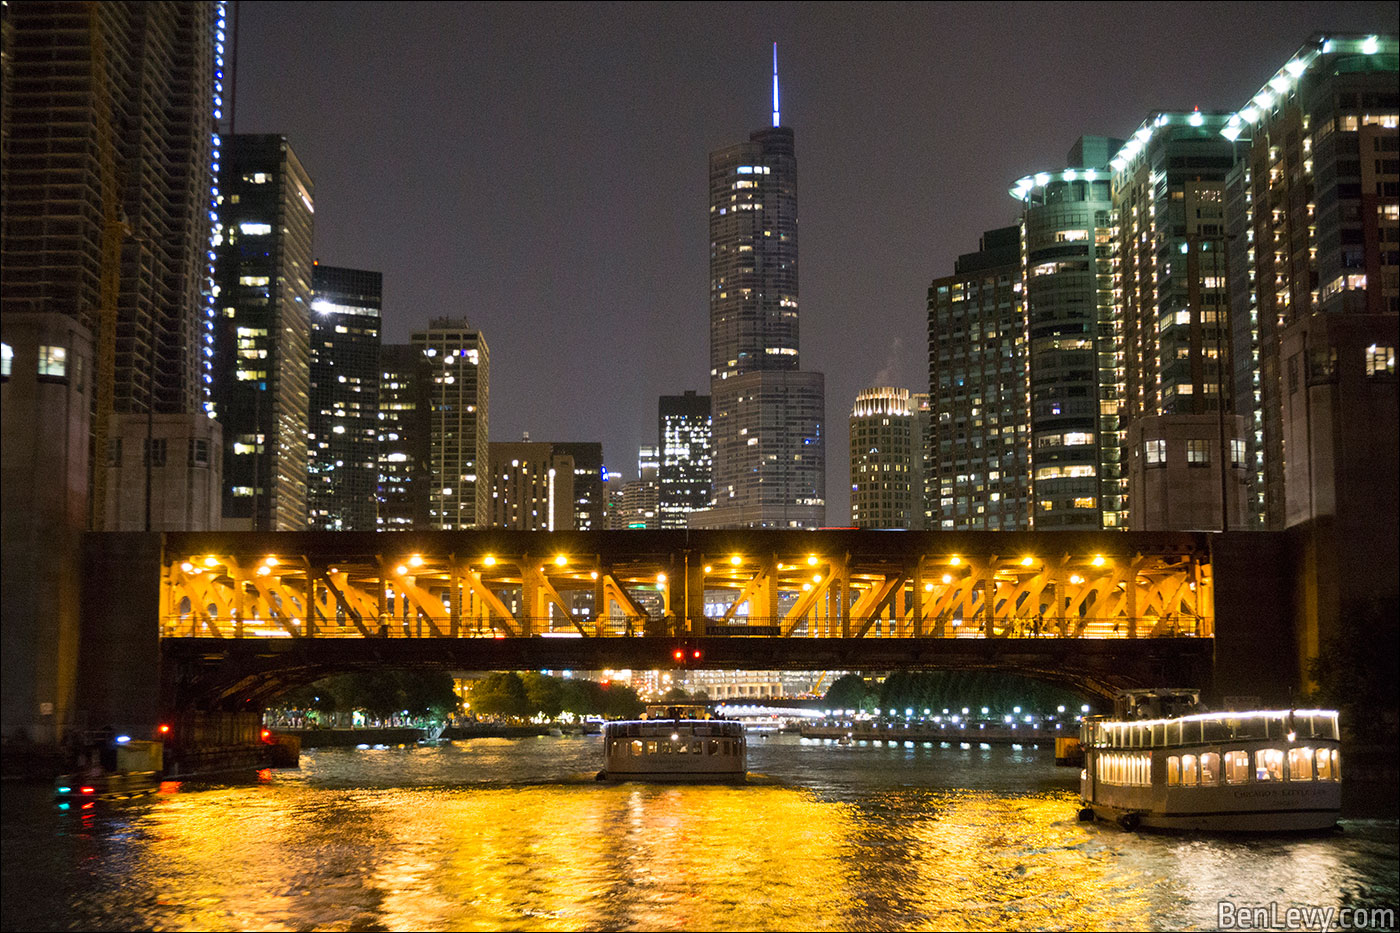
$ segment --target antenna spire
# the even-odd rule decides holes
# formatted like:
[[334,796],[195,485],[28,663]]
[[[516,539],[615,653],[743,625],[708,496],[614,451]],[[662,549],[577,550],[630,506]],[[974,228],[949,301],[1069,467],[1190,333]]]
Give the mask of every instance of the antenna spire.
[[777,63],[777,44],[775,40],[773,43],[773,111],[772,118],[774,127],[780,126],[779,96],[778,68]]

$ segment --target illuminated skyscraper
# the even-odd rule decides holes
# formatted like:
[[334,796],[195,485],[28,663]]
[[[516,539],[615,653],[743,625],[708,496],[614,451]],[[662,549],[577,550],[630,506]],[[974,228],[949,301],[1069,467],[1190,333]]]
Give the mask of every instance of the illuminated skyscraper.
[[813,528],[825,523],[824,448],[824,382],[821,374],[800,371],[799,356],[797,185],[794,131],[779,124],[775,49],[773,126],[753,132],[748,141],[712,152],[709,159],[710,339],[714,494],[712,508],[692,515],[691,523],[699,527]]
[[442,530],[460,530],[489,527],[490,497],[488,430],[489,394],[489,351],[484,336],[465,321],[442,318],[431,321],[427,329],[412,333],[411,344],[425,356],[430,372],[430,439],[428,507],[430,527]]
[[927,471],[929,528],[952,530],[1026,530],[1029,526],[1029,419],[1026,384],[1026,340],[1021,295],[1020,230],[1014,226],[984,232],[979,251],[959,256],[952,275],[932,281],[928,294],[930,430]]
[[383,530],[429,529],[429,463],[431,455],[432,371],[422,349],[409,345],[383,345],[380,350],[378,424],[377,529]]
[[517,442],[494,442],[489,445],[490,477],[490,527],[532,531],[574,530],[574,459],[549,443],[524,441]]
[[307,450],[313,215],[313,183],[284,136],[240,134],[226,138],[219,179],[222,243],[217,247],[216,274],[219,313],[215,344],[214,405],[224,438],[224,525],[227,530],[300,530],[307,526]]
[[850,419],[851,524],[859,528],[916,530],[924,528],[924,454],[926,443],[928,396],[921,393],[912,396],[906,388],[880,387],[863,390],[858,394]]
[[707,509],[712,491],[712,468],[711,455],[712,441],[710,397],[687,390],[682,396],[660,396],[658,408],[659,447],[661,459],[658,475],[658,497],[659,525],[663,528],[687,528],[690,513]]
[[1107,163],[1124,141],[1085,135],[1071,150],[1067,169],[1022,177],[1009,193],[1023,204],[1021,253],[1030,433],[1030,471],[1031,525],[1036,530],[1122,527],[1124,505],[1119,410],[1121,399],[1119,364],[1123,339],[1114,307],[1111,246],[1112,224],[1111,175]]
[[313,529],[356,531],[376,530],[376,497],[378,466],[378,402],[382,276],[376,272],[315,265],[313,269],[314,298],[312,304],[310,358],[310,403],[308,449],[308,525]]

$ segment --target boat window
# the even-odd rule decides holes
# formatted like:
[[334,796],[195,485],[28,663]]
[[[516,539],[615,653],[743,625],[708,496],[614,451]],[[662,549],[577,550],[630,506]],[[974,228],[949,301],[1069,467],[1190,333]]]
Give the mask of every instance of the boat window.
[[1247,752],[1242,750],[1234,750],[1225,753],[1225,774],[1227,782],[1233,784],[1246,783],[1249,779],[1249,756]]
[[1196,756],[1192,755],[1183,755],[1181,763],[1181,784],[1188,786],[1194,786],[1198,784],[1199,777],[1198,770],[1198,762]]
[[1313,750],[1308,747],[1288,749],[1288,779],[1294,781],[1313,781]]
[[712,756],[719,754],[720,741],[716,739],[710,739],[708,742],[708,754]]
[[690,742],[690,754],[699,755],[703,754],[703,742],[698,740]]
[[1181,783],[1181,759],[1177,756],[1170,756],[1167,760],[1167,785],[1174,786]]
[[658,742],[654,740],[650,740],[646,742],[646,755],[654,755],[658,753]]
[[1255,776],[1258,781],[1283,781],[1283,752],[1279,749],[1270,748],[1257,750],[1255,756]]
[[1200,757],[1201,785],[1215,785],[1219,783],[1220,777],[1220,754],[1213,752],[1205,752]]
[[1337,748],[1330,749],[1330,760],[1332,775],[1332,780],[1341,781],[1339,755]]

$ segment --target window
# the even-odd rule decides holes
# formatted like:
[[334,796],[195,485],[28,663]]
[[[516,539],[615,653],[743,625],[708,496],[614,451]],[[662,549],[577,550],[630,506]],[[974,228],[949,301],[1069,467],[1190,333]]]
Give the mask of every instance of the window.
[[190,439],[188,457],[190,463],[195,466],[209,466],[209,441],[206,439]]
[[1166,464],[1166,441],[1162,439],[1144,441],[1144,458],[1147,466],[1160,466]]
[[[1396,375],[1396,349],[1392,346],[1377,346],[1373,342],[1371,346],[1366,347],[1366,375]],[[10,359],[6,356],[6,375],[10,374]],[[6,353],[10,352],[10,347],[6,347]]]
[[1335,750],[1324,749],[1317,749],[1316,754],[1316,774],[1317,780],[1337,780],[1338,776],[1333,765],[1336,754]]
[[1220,779],[1220,754],[1213,752],[1207,752],[1200,755],[1200,766],[1201,784],[1205,786],[1218,784]]
[[1249,756],[1247,752],[1242,750],[1225,752],[1225,775],[1227,783],[1233,784],[1246,783],[1249,779]]
[[153,467],[162,467],[166,466],[167,448],[167,438],[154,438],[145,441],[145,465]]
[[1255,776],[1258,781],[1283,781],[1283,752],[1279,749],[1258,749],[1255,754]]
[[1235,468],[1240,468],[1244,466],[1245,460],[1245,442],[1241,439],[1230,439],[1231,462],[1231,466]]
[[1302,748],[1291,748],[1288,752],[1288,776],[1290,781],[1313,781],[1313,752],[1311,748],[1304,747]]
[[0,345],[0,377],[8,378],[12,373],[13,348],[7,342]]
[[1187,460],[1188,466],[1208,466],[1210,462],[1209,440],[1187,440]]
[[39,346],[38,371],[39,376],[65,377],[67,373],[67,353],[66,348],[58,346]]
[[1188,786],[1196,786],[1199,780],[1198,762],[1196,756],[1192,755],[1183,755],[1181,762],[1181,784]]

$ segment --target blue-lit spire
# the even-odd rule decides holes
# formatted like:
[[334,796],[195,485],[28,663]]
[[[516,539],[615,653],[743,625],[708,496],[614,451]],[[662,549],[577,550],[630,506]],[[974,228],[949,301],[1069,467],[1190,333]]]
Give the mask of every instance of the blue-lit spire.
[[772,118],[774,127],[780,126],[779,98],[778,70],[777,65],[777,44],[775,40],[773,43],[773,113]]

